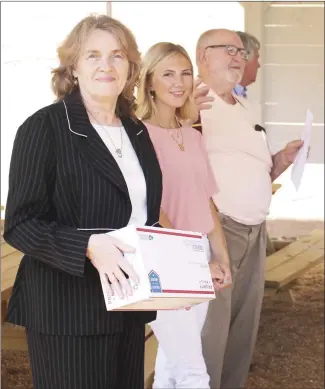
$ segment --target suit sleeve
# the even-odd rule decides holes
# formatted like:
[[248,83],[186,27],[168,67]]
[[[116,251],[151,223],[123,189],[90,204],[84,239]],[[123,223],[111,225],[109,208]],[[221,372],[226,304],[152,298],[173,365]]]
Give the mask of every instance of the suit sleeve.
[[43,112],[38,112],[29,118],[18,130],[14,143],[10,166],[9,179],[9,189],[5,216],[4,239],[11,245],[23,253],[62,271],[78,276],[83,276],[86,257],[86,251],[91,232],[79,231],[75,228],[58,225],[55,218],[56,212],[51,198],[54,192],[56,176],[56,160],[53,130],[47,123],[47,115]]

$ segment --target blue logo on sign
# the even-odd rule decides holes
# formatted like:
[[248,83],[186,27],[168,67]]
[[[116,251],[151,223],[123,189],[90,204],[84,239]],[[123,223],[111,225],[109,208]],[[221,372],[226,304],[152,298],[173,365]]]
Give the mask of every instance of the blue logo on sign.
[[154,293],[161,293],[162,291],[161,283],[160,282],[160,278],[158,274],[152,270],[149,274],[149,280],[151,288],[151,292]]

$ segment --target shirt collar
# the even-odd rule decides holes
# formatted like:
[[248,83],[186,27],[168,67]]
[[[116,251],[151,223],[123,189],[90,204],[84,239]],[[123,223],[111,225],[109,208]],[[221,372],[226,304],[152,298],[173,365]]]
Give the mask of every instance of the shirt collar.
[[235,88],[233,90],[236,95],[241,96],[245,98],[247,97],[247,87],[243,86],[239,84],[237,84]]

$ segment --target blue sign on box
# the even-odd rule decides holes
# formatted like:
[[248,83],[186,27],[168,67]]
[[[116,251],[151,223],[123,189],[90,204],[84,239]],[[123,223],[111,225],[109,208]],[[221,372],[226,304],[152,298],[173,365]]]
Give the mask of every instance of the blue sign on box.
[[162,293],[162,289],[159,275],[154,271],[152,269],[149,274],[149,280],[151,288],[151,292],[154,293]]

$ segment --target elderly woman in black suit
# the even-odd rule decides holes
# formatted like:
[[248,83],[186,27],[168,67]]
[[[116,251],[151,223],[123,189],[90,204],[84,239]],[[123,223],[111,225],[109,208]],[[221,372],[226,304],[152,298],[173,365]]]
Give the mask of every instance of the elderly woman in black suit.
[[111,291],[123,296],[123,286],[126,293],[132,293],[126,274],[137,283],[138,277],[122,254],[133,249],[104,233],[131,224],[154,225],[159,221],[162,186],[160,168],[146,128],[134,115],[134,87],[139,74],[140,56],[133,34],[121,23],[107,16],[92,16],[84,19],[73,29],[58,51],[60,66],[53,71],[52,85],[58,101],[33,114],[19,128],[14,144],[10,170],[8,200],[6,205],[5,240],[24,254],[14,286],[8,309],[7,321],[25,327],[35,389],[86,389],[143,388],[144,334],[146,323],[155,319],[155,312],[106,312],[100,278],[106,282]]

